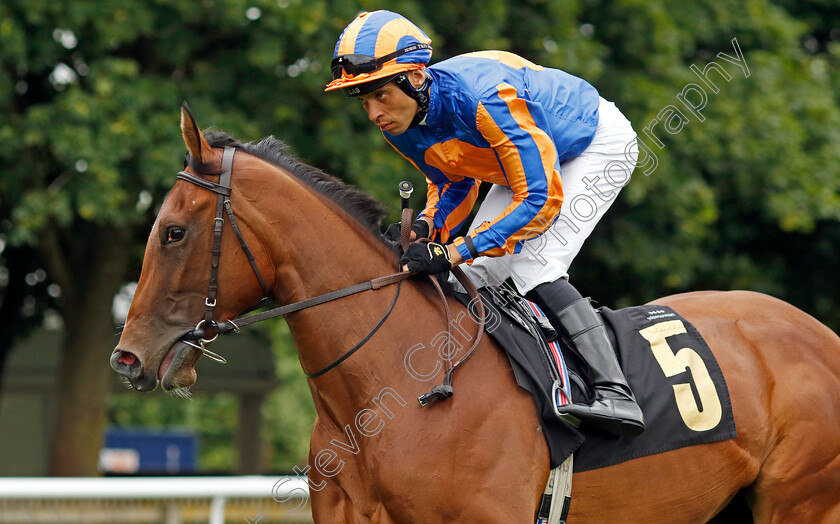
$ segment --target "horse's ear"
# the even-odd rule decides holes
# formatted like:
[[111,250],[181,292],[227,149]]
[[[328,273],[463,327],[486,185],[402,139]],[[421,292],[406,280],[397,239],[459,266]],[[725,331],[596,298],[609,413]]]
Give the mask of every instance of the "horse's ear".
[[212,159],[212,150],[209,144],[200,130],[192,113],[186,101],[181,105],[181,120],[180,125],[184,141],[189,151],[192,158],[201,163],[209,163]]

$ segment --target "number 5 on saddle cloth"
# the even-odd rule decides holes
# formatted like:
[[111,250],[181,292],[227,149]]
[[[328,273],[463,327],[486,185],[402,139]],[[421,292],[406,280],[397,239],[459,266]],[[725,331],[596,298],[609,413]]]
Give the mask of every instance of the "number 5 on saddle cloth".
[[[556,335],[547,323],[540,328],[538,308],[505,287],[480,289],[487,314],[486,330],[505,349],[518,385],[532,394],[549,450],[551,469],[559,468],[574,451],[574,473],[602,468],[645,456],[694,445],[726,440],[738,436],[727,386],[717,361],[695,327],[668,306],[649,304],[612,311],[604,307],[598,309],[624,372],[647,421],[645,432],[635,437],[620,437],[583,426],[578,428],[557,417],[555,408],[573,398],[579,401],[589,399],[591,394],[579,371],[584,364],[559,336],[552,344],[547,343]],[[467,295],[456,295],[461,302],[469,307]]]

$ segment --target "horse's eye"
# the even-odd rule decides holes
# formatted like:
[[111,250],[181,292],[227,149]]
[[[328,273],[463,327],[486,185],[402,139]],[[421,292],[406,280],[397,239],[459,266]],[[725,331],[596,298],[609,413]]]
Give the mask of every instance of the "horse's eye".
[[177,242],[183,239],[185,235],[185,229],[178,227],[171,227],[167,229],[166,236],[166,244]]

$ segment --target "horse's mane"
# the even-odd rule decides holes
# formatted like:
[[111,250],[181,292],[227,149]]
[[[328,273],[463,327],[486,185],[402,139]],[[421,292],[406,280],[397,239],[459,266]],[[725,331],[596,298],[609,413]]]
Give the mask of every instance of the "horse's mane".
[[[204,135],[211,147],[235,147],[284,169],[319,193],[330,199],[369,230],[378,238],[383,239],[380,232],[381,219],[386,215],[386,208],[373,197],[316,168],[301,161],[292,154],[288,145],[271,135],[261,140],[247,143],[240,143],[225,132],[212,131]],[[188,154],[185,163],[198,172],[207,172],[205,167]]]

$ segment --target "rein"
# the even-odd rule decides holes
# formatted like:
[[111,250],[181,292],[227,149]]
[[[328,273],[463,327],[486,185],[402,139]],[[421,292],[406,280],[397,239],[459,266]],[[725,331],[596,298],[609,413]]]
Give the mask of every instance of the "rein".
[[[254,323],[302,310],[365,291],[378,289],[397,283],[397,289],[392,303],[380,321],[362,340],[330,364],[315,373],[304,373],[309,378],[319,377],[336,367],[362,347],[382,326],[393,311],[400,293],[402,281],[414,275],[414,272],[401,272],[392,274],[258,313],[220,322],[212,320],[218,288],[218,268],[221,255],[221,243],[225,211],[228,216],[233,230],[246,256],[263,291],[263,298],[250,311],[272,303],[269,289],[259,270],[254,257],[236,221],[230,200],[232,167],[236,148],[229,146],[224,148],[219,184],[185,171],[178,172],[177,178],[211,191],[217,194],[217,207],[214,222],[214,236],[208,292],[205,302],[205,316],[194,329],[181,336],[181,341],[200,350],[207,358],[226,364],[225,358],[209,350],[205,347],[216,340],[220,334],[239,332],[241,328]],[[478,333],[471,347],[462,358],[453,364],[448,358],[444,382],[418,398],[419,405],[426,406],[436,400],[453,396],[453,389],[451,385],[453,371],[472,355],[480,342],[485,322],[485,309],[476,288],[460,268],[454,267],[452,272],[475,303],[478,316]],[[403,209],[401,224],[402,232],[401,241],[404,251],[410,242],[411,209]],[[442,300],[446,314],[447,340],[452,340],[448,303],[440,285],[434,277],[429,277]],[[203,325],[215,327],[215,336],[206,340]]]

